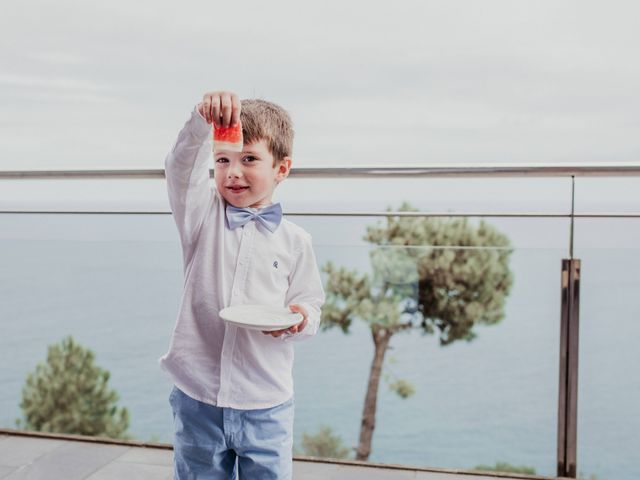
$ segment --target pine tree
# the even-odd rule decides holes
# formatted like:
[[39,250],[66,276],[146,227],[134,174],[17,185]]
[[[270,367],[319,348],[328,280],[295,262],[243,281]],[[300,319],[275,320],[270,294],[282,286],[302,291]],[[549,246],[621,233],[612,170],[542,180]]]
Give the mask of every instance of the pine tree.
[[92,436],[104,436],[114,438],[130,438],[126,432],[129,425],[129,414],[126,408],[117,409],[118,396],[116,392],[108,389],[109,372],[94,364],[94,353],[74,342],[73,338],[68,336],[59,344],[49,345],[46,365],[40,362],[33,372],[29,374],[22,392],[21,408],[24,416],[24,421],[18,421],[18,425],[30,430]]
[[[322,329],[340,327],[347,334],[354,319],[364,321],[369,327],[374,345],[374,356],[371,366],[362,417],[359,442],[356,459],[367,460],[370,454],[376,414],[378,389],[384,360],[392,336],[399,332],[417,329],[426,334],[438,334],[441,346],[445,346],[459,340],[472,341],[476,335],[472,328],[478,324],[495,324],[504,318],[504,305],[512,284],[512,276],[508,264],[511,253],[508,238],[483,220],[475,226],[465,218],[445,218],[401,216],[388,216],[385,225],[368,226],[364,239],[375,246],[369,253],[374,275],[363,274],[334,266],[330,261],[322,268],[328,275],[325,287],[327,300],[322,310]],[[404,399],[414,391],[407,381],[398,380],[390,386]],[[405,202],[398,211],[417,211]]]

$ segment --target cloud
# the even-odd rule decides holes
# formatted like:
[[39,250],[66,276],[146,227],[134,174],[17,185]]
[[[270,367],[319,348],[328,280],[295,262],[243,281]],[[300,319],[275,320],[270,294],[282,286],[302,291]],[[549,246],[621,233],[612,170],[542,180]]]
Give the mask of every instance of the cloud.
[[[635,60],[640,34],[635,25],[640,5],[632,2],[539,2],[437,0],[376,3],[354,0],[347,2],[229,2],[189,1],[178,4],[145,0],[133,3],[117,0],[107,2],[62,0],[54,4],[41,0],[24,3],[13,0],[0,21],[3,41],[0,45],[1,126],[0,169],[19,161],[61,167],[67,162],[154,165],[186,119],[192,106],[209,89],[233,89],[243,97],[259,96],[285,105],[296,121],[298,163],[383,163],[394,157],[413,162],[578,161],[627,161],[637,159],[640,64]],[[46,128],[57,148],[20,140]],[[107,147],[99,136],[73,140],[78,131],[87,136],[95,128],[121,139]]]
[[66,77],[47,77],[31,75],[17,74],[12,74],[0,73],[0,86],[19,87],[30,89],[39,88],[59,90],[89,91],[93,92],[109,90],[108,87],[99,85],[92,82]]
[[26,54],[29,58],[38,62],[42,62],[54,65],[78,65],[83,63],[87,63],[87,59],[84,57],[70,52],[60,51],[39,51]]

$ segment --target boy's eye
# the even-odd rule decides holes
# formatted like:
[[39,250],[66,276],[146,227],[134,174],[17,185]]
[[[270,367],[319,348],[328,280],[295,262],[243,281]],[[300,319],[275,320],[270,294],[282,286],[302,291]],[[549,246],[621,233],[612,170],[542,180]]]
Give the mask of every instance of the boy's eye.
[[225,157],[219,157],[216,161],[216,162],[221,163],[229,162],[227,161],[229,160]]
[[245,157],[245,161],[246,160],[251,162],[257,160],[257,158],[253,156],[249,156]]

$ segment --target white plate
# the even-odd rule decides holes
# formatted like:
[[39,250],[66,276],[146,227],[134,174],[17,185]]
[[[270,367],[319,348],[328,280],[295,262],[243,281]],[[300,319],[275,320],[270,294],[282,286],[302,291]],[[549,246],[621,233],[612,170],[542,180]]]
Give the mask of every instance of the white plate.
[[238,305],[225,308],[220,310],[219,314],[222,319],[232,324],[246,328],[265,331],[271,331],[285,329],[297,324],[303,320],[302,314],[291,312],[288,308],[282,307],[276,307],[261,305]]

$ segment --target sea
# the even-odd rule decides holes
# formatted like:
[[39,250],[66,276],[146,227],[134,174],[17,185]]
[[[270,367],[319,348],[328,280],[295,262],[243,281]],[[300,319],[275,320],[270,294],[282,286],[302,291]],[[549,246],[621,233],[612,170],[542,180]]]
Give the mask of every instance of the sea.
[[[601,480],[634,480],[639,478],[640,424],[640,352],[636,345],[640,334],[640,303],[634,300],[640,285],[640,219],[578,218],[572,227],[567,217],[550,217],[484,219],[511,238],[512,252],[509,266],[515,279],[505,305],[503,320],[493,326],[475,326],[476,339],[441,346],[437,337],[417,330],[396,334],[385,359],[370,461],[421,466],[468,469],[500,462],[531,467],[540,475],[556,475],[561,261],[572,256],[581,260],[580,331],[578,414],[578,473]],[[162,200],[136,215],[127,194],[127,209],[106,203],[105,213],[95,213],[100,205],[83,187],[84,202],[72,196],[62,199],[93,213],[0,213],[0,386],[0,427],[13,428],[22,414],[19,405],[27,374],[46,359],[47,347],[69,335],[96,354],[96,363],[111,373],[109,384],[119,395],[118,405],[127,408],[131,414],[130,434],[143,441],[172,442],[173,424],[168,398],[172,383],[160,369],[157,360],[166,352],[180,303],[182,283],[182,259],[175,225]],[[484,186],[476,181],[461,185],[412,179],[389,195],[383,180],[364,189],[369,195],[349,204],[340,197],[352,197],[348,182],[329,192],[319,187],[310,194],[309,184],[301,181],[286,193],[291,219],[312,233],[319,267],[328,262],[364,273],[371,273],[371,246],[362,239],[368,226],[384,224],[380,215],[342,216],[310,215],[303,212],[380,212],[407,199],[420,209],[454,207],[477,211],[566,212],[568,182],[555,179]],[[356,448],[373,347],[367,322],[356,319],[348,333],[332,328],[296,345],[294,372],[295,396],[295,446],[302,451],[302,437],[329,426],[347,448]],[[585,203],[583,208],[593,210],[605,203],[607,211],[630,211],[628,203],[618,205],[610,199]],[[398,378],[410,382],[416,393],[401,399],[389,386]],[[46,208],[68,211],[58,194]],[[2,210],[16,208],[0,196]],[[505,201],[526,190],[526,198]],[[613,183],[610,191],[620,190],[620,184]]]

